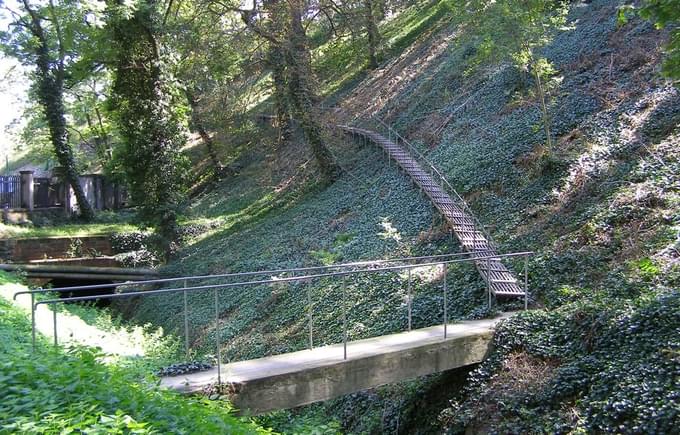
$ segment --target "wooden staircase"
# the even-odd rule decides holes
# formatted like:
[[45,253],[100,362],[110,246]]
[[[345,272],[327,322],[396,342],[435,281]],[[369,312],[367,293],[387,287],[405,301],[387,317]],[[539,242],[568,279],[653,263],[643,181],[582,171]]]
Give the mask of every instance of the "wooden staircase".
[[[432,171],[426,171],[410,153],[392,140],[374,131],[366,129],[339,124],[338,128],[356,137],[361,137],[381,147],[412,179],[431,200],[444,217],[465,251],[471,253],[474,258],[482,257],[474,263],[477,269],[494,296],[526,296],[525,288],[518,281],[504,264],[498,259],[488,258],[498,254],[494,243],[471,212],[463,200],[445,180],[443,176],[430,164]],[[395,133],[389,133],[397,140],[406,141]],[[447,191],[447,186],[453,197]],[[437,176],[441,179],[438,184]]]

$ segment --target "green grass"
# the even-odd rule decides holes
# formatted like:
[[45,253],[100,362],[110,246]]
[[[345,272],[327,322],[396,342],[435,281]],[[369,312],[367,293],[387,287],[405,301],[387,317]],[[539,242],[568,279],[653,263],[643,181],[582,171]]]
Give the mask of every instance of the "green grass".
[[37,227],[29,227],[13,225],[0,224],[0,238],[31,238],[54,237],[83,237],[108,234],[130,232],[137,230],[138,226],[128,223],[96,223],[90,224],[76,223],[53,226]]
[[[50,434],[63,433],[88,433],[97,434],[126,433],[149,434],[178,433],[196,434],[217,433],[247,434],[268,432],[250,421],[235,417],[227,403],[199,398],[188,398],[159,388],[151,375],[138,367],[135,371],[127,365],[105,364],[100,361],[104,356],[94,348],[78,347],[54,349],[40,336],[36,353],[30,353],[30,324],[27,319],[27,314],[0,297],[0,353],[4,356],[0,366],[0,433]],[[19,286],[15,278],[0,272],[0,286]]]

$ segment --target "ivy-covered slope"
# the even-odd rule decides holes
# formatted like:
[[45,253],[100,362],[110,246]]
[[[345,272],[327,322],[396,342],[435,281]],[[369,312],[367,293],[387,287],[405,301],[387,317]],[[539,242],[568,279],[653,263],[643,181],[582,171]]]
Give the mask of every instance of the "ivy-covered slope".
[[[461,31],[454,16],[439,13],[435,22],[392,60],[337,98],[348,113],[376,110],[423,150],[467,199],[506,251],[531,249],[537,252],[530,264],[531,291],[538,312],[525,313],[500,329],[495,356],[472,374],[463,393],[459,391],[462,375],[441,375],[363,393],[271,417],[274,426],[284,427],[287,421],[321,415],[340,420],[346,432],[438,432],[442,424],[451,431],[541,432],[582,431],[642,432],[655,426],[659,433],[677,423],[679,358],[677,297],[680,206],[680,92],[658,77],[658,69],[664,35],[638,19],[619,29],[616,22],[617,1],[573,2],[567,25],[543,51],[559,73],[551,80],[550,113],[557,142],[552,154],[545,149],[538,105],[518,70],[500,63],[473,68],[477,39]],[[193,241],[164,270],[171,275],[251,270],[457,250],[437,223],[430,204],[374,148],[337,141],[332,148],[346,172],[335,184],[323,189],[310,187],[304,160],[273,176],[267,159],[253,160],[236,178],[227,180],[191,205],[188,214],[218,222],[217,228]],[[239,288],[224,294],[220,306],[224,352],[228,359],[243,359],[304,348],[306,341],[305,286]],[[362,338],[405,328],[405,278],[393,275],[349,280],[350,338]],[[471,267],[449,270],[449,312],[461,318],[484,315],[483,285]],[[341,323],[334,311],[342,301],[339,281],[310,283],[317,311],[314,318],[317,344],[340,341]],[[417,327],[437,323],[443,314],[439,283],[426,273],[419,276],[414,311]],[[209,352],[215,336],[211,294],[191,297],[191,322],[195,347]],[[144,301],[135,310],[137,318],[179,329],[180,302],[158,297]]]

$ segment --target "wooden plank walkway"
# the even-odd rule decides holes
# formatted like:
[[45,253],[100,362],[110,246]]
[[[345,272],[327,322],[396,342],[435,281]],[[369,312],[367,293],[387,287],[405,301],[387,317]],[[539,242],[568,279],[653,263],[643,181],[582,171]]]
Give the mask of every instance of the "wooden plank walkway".
[[[338,128],[353,135],[362,137],[381,147],[388,155],[393,160],[402,168],[430,199],[445,219],[465,251],[471,253],[475,257],[486,257],[497,255],[496,249],[467,207],[458,200],[454,200],[447,192],[404,148],[374,131],[339,124]],[[525,291],[523,287],[504,264],[498,259],[482,259],[474,262],[476,267],[482,277],[489,285],[492,293],[497,296],[525,296]]]
[[[468,321],[447,325],[447,333],[445,338],[443,325],[355,341],[347,343],[347,356],[345,360],[343,344],[338,344],[257,359],[220,365],[221,385],[228,393],[230,401],[245,414],[257,414],[273,410],[290,408],[328,399],[387,384],[478,363],[485,358],[491,345],[494,328],[499,321],[512,315],[508,313],[496,318]],[[218,372],[216,367],[208,371],[162,378],[161,386],[185,393],[198,393],[209,390],[218,383]]]

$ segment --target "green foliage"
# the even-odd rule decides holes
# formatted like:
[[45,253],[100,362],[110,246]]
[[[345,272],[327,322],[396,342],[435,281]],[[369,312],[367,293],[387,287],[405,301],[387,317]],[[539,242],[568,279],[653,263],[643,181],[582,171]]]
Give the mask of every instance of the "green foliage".
[[[676,329],[680,321],[680,292],[651,292],[633,300],[625,301],[589,296],[551,312],[525,312],[502,324],[494,338],[494,353],[471,375],[467,399],[444,411],[441,418],[452,431],[459,431],[471,424],[486,424],[491,433],[569,433],[582,431],[586,433],[672,433],[680,418],[680,400],[675,389],[680,366],[680,350],[676,338]],[[493,379],[510,355],[521,351],[542,361],[555,361],[557,366],[547,383],[536,388],[504,395]],[[490,420],[482,404],[502,400],[495,415]]]
[[177,104],[179,98],[168,64],[171,60],[162,45],[158,27],[160,18],[156,3],[143,3],[131,13],[124,7],[113,9],[111,25],[118,66],[114,76],[112,106],[115,112],[116,122],[125,146],[117,150],[116,158],[119,162],[121,172],[125,173],[133,201],[141,206],[140,213],[143,220],[159,228],[161,234],[170,244],[176,236],[176,220],[177,208],[183,197],[188,169],[188,162],[181,152],[185,140],[184,127],[186,123],[183,107]]
[[670,40],[666,47],[666,59],[663,66],[663,74],[677,82],[680,78],[680,1],[676,0],[645,0],[640,8],[630,4],[623,5],[619,7],[617,16],[619,26],[627,25],[631,19],[639,14],[642,17],[653,22],[658,29],[668,29],[670,36]]
[[[126,433],[152,434],[165,433],[268,433],[251,422],[233,416],[228,404],[197,398],[186,398],[159,388],[147,372],[116,365],[107,365],[101,362],[103,356],[95,348],[73,347],[67,350],[55,349],[40,337],[36,354],[30,352],[30,326],[26,314],[0,297],[0,351],[4,356],[0,368],[0,433]],[[12,283],[14,279],[0,272],[0,286]]]
[[552,149],[551,123],[547,98],[548,87],[547,82],[556,73],[551,63],[540,55],[541,48],[550,43],[556,31],[564,25],[569,8],[567,1],[543,0],[503,0],[491,2],[484,0],[480,0],[473,6],[476,10],[472,19],[478,23],[477,35],[481,42],[477,55],[478,59],[509,60],[524,74],[529,74],[533,77],[536,96],[539,101],[542,113],[542,121],[548,149]]
[[340,254],[331,252],[326,250],[312,250],[309,255],[323,265],[332,265],[340,260]]
[[658,28],[665,28],[669,29],[670,35],[670,40],[666,48],[666,60],[663,67],[665,75],[677,81],[680,80],[680,0],[647,0],[644,6],[641,10],[641,15],[645,18],[652,20]]
[[340,423],[334,419],[329,420],[328,415],[324,414],[319,406],[315,408],[316,412],[313,411],[300,416],[288,410],[274,412],[257,418],[258,423],[265,427],[275,427],[279,432],[292,435],[339,435],[343,433]]

